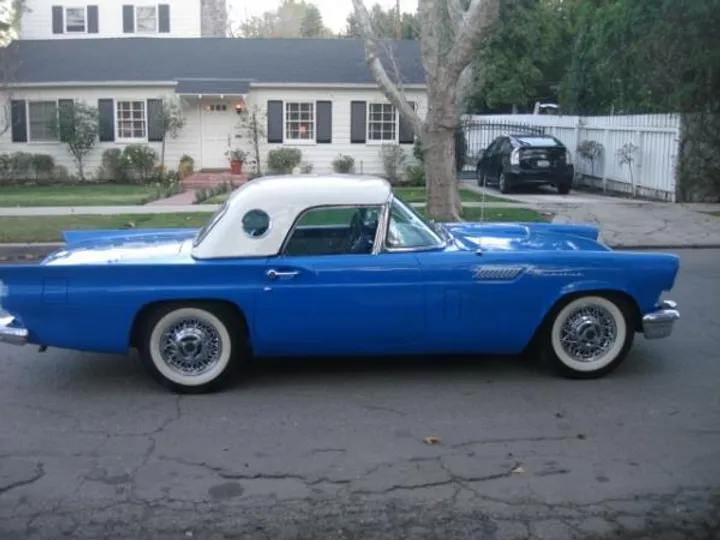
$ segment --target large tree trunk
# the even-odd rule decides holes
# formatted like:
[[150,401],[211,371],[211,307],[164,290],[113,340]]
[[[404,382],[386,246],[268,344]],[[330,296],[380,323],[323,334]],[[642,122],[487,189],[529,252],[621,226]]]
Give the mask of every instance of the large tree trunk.
[[460,217],[461,207],[457,189],[455,165],[455,143],[454,130],[441,125],[430,123],[425,125],[423,136],[423,142],[427,195],[427,213],[436,219],[446,221],[458,221]]

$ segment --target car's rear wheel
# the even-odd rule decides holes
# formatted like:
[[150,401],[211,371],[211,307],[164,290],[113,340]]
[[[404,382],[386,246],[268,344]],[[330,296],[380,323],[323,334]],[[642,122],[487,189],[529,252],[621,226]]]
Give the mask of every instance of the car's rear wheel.
[[571,183],[569,182],[562,182],[557,185],[557,189],[559,194],[564,195],[568,194],[570,192],[571,188]]
[[177,393],[204,393],[218,390],[228,383],[239,364],[239,358],[246,347],[242,323],[237,313],[231,307],[210,303],[182,305],[172,304],[158,307],[144,317],[140,324],[139,352],[142,363],[156,381],[166,388]]
[[541,333],[541,352],[544,360],[553,371],[567,378],[580,379],[599,378],[615,370],[626,358],[632,345],[634,337],[633,310],[624,298],[614,295],[588,294],[573,297],[562,302],[554,308],[547,318]]

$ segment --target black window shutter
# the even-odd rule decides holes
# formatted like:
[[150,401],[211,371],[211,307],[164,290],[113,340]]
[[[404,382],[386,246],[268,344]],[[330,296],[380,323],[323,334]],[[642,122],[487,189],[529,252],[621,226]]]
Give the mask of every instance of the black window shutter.
[[134,5],[123,5],[123,33],[135,33],[134,14]]
[[12,125],[11,129],[12,137],[12,142],[18,142],[22,143],[27,142],[27,109],[25,100],[12,100],[11,105],[11,121]]
[[113,99],[98,99],[99,125],[99,140],[102,142],[113,142],[115,139],[115,122],[114,103]]
[[332,101],[316,101],[316,143],[332,143]]
[[161,33],[170,33],[170,4],[159,4],[158,9],[158,31]]
[[62,6],[52,6],[52,28],[53,34],[64,34],[64,15]]
[[283,116],[283,101],[277,100],[269,100],[267,104],[267,143],[283,143],[283,138],[284,125]]
[[163,99],[148,99],[147,102],[148,124],[148,142],[162,142],[164,137],[164,133],[162,117],[163,111]]
[[365,143],[367,136],[366,132],[367,124],[367,103],[364,101],[351,101],[351,116],[350,139],[350,143]]
[[[399,126],[398,130],[399,136],[399,144],[413,144],[415,139],[413,130],[411,124],[407,120],[403,118],[398,110],[399,120]],[[416,106],[415,102],[408,102],[413,110],[416,110]]]
[[97,5],[87,5],[87,29],[88,33],[93,33],[95,34],[99,33],[99,9]]
[[[74,104],[74,100],[70,99],[62,99],[58,101],[58,112],[59,118],[64,119],[72,118]],[[74,122],[70,121],[61,122],[61,127],[59,139],[62,142],[66,142],[71,139],[73,134],[72,131],[74,127]]]

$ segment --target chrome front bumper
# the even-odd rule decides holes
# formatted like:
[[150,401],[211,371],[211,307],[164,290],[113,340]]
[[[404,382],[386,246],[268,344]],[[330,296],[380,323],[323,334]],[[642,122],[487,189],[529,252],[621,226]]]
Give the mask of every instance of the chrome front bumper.
[[676,302],[668,300],[659,302],[656,310],[645,315],[642,320],[643,333],[646,339],[659,339],[667,337],[671,335],[674,324],[680,317]]
[[16,320],[13,316],[6,314],[0,314],[0,343],[6,343],[14,345],[24,345],[28,342],[29,336],[29,332],[27,329],[11,325]]

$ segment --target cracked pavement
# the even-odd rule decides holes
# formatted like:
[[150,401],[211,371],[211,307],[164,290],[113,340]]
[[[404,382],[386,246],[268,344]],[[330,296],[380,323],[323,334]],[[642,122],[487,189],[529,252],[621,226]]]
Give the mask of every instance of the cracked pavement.
[[501,540],[626,539],[720,539],[720,359],[720,250],[682,251],[682,269],[677,288],[669,297],[679,301],[682,317],[671,339],[651,343],[639,337],[627,363],[611,377],[596,381],[570,381],[554,378],[521,359],[433,359],[278,361],[255,366],[226,393],[176,397],[155,386],[132,358],[0,346],[0,540],[199,539],[474,539]]

